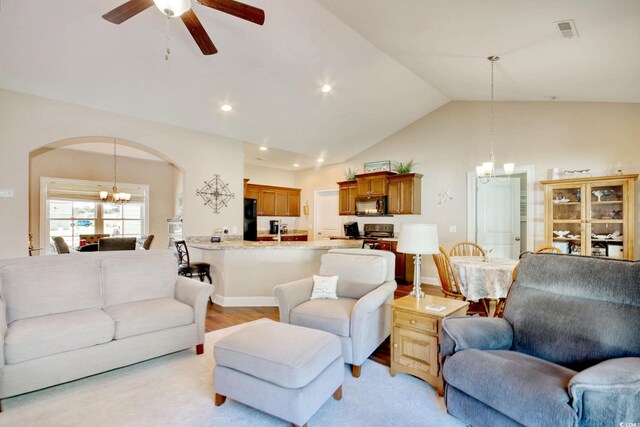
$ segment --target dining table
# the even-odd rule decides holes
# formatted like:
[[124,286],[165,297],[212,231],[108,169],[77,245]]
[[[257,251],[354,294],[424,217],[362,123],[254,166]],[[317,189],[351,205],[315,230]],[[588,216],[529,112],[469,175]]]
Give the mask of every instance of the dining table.
[[496,315],[499,311],[502,306],[507,295],[512,282],[512,275],[519,261],[514,259],[494,257],[474,256],[452,256],[450,259],[458,277],[461,292],[468,301],[479,301],[483,299],[496,300],[497,304]]

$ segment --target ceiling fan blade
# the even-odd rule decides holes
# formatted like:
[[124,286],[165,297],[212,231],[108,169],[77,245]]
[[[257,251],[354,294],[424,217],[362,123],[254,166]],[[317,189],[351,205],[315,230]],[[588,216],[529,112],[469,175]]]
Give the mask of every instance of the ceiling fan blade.
[[153,0],[131,0],[106,13],[102,17],[106,20],[115,24],[120,24],[125,21],[150,7],[154,5]]
[[206,32],[200,21],[192,10],[189,10],[180,16],[182,20],[201,50],[204,55],[211,55],[218,52],[215,46]]
[[232,0],[196,0],[201,4],[208,7],[216,9],[223,12],[260,25],[264,25],[265,15],[263,10],[249,5]]

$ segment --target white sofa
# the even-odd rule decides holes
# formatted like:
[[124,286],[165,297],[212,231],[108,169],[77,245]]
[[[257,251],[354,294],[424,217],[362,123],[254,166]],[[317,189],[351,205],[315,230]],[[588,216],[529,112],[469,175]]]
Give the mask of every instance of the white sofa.
[[189,278],[177,276],[176,258],[169,250],[153,251],[100,252],[31,257],[0,260],[0,398],[12,396],[73,380],[195,346],[198,354],[203,353],[204,323],[208,299],[214,287]]

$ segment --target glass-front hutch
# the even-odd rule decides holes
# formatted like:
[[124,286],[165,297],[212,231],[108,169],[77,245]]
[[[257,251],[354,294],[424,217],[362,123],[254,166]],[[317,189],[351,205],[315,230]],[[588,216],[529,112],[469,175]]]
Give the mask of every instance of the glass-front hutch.
[[627,175],[543,181],[545,192],[545,244],[558,247],[563,253],[629,259],[634,259],[634,183],[638,175]]

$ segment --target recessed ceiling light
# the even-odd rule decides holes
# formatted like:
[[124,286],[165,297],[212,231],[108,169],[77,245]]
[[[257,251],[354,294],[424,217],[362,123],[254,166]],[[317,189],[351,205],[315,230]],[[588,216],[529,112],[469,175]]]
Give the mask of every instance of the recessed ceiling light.
[[221,110],[227,112],[232,110],[232,106],[228,104],[225,104],[220,107]]
[[326,93],[330,92],[332,90],[332,86],[328,84],[324,84],[321,88],[321,92]]
[[316,160],[318,161],[316,162],[320,163],[324,162],[324,159],[320,158]]
[[260,146],[259,149],[261,151],[266,151],[269,149],[265,146]]
[[297,163],[294,163],[293,165],[294,167],[298,167],[301,166]]

